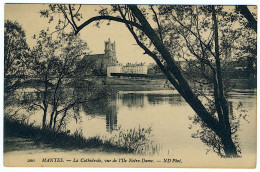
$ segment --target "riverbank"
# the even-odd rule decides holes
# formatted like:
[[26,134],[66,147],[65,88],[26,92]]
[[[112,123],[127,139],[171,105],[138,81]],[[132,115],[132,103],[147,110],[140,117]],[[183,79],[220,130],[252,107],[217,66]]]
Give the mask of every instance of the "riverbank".
[[104,138],[98,135],[90,138],[85,138],[82,133],[76,130],[76,132],[72,134],[69,133],[69,131],[58,131],[50,129],[44,129],[38,126],[33,126],[33,124],[28,124],[23,121],[7,117],[4,117],[4,152],[28,150],[35,149],[39,149],[43,150],[48,149],[62,149],[68,151],[79,150],[89,152],[87,151],[114,153],[147,154],[153,154],[158,151],[157,145],[153,145],[149,138],[150,133],[151,129],[139,128],[138,129],[134,128],[130,130],[121,130],[116,133],[110,138]]
[[[125,91],[144,91],[163,90],[175,90],[175,88],[171,85],[169,81],[164,78],[153,78],[123,77],[107,77],[101,78],[98,77],[98,79],[103,81],[99,83],[102,83],[109,86],[114,89],[120,91],[124,90]],[[232,86],[233,89],[255,89],[257,85],[256,78],[250,79],[241,78],[239,79],[231,79],[228,81]],[[197,83],[189,83],[193,85]]]
[[81,135],[81,133],[77,132],[70,134],[67,132],[50,130],[31,125],[24,122],[18,120],[5,117],[4,120],[4,152],[17,151],[36,149],[55,149],[74,150],[78,150],[89,151],[89,149],[95,149],[104,152],[130,153],[135,151],[124,146],[118,146],[108,141],[103,140],[98,136],[90,138],[86,138]]

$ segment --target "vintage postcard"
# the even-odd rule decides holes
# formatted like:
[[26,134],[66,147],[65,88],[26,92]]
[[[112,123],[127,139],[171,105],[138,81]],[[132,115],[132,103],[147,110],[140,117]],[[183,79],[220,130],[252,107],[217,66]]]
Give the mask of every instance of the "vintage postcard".
[[256,96],[257,82],[257,6],[239,5],[130,5],[42,4],[5,4],[4,39],[4,166],[9,167],[143,167],[180,168],[256,168],[257,132]]

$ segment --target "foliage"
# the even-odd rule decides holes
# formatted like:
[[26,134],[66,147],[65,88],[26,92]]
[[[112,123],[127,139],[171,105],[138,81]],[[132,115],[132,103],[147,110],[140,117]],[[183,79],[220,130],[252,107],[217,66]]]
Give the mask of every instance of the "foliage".
[[[43,127],[49,126],[47,127],[59,130],[65,125],[66,118],[72,117],[77,120],[80,118],[79,109],[79,104],[101,98],[106,95],[102,88],[100,88],[92,81],[94,77],[91,78],[91,74],[93,69],[93,61],[82,61],[83,56],[86,54],[87,44],[80,39],[79,37],[72,34],[67,34],[63,32],[56,33],[56,39],[53,39],[53,34],[49,34],[42,30],[37,39],[37,45],[32,50],[32,55],[31,68],[33,72],[32,80],[36,83],[31,85],[35,90],[34,92],[39,95],[37,100],[31,100],[31,104],[30,109],[35,110],[39,109],[43,110],[43,119],[42,123]],[[46,124],[47,120],[47,116],[49,116],[48,124]]]
[[[189,117],[189,120],[191,120],[193,125],[198,125],[202,128],[200,129],[199,129],[194,133],[191,135],[193,139],[194,138],[199,138],[203,143],[209,147],[209,148],[207,151],[207,153],[211,150],[218,154],[219,156],[224,157],[225,157],[225,153],[224,150],[222,142],[221,144],[221,139],[214,133],[216,132],[214,132],[208,128],[206,124],[199,118],[196,116],[192,116],[194,117]],[[192,128],[190,125],[190,129]]]
[[117,133],[116,131],[116,133],[113,137],[109,139],[109,142],[118,147],[125,147],[127,151],[139,154],[153,154],[159,151],[160,147],[159,146],[154,144],[150,137],[151,131],[151,127],[150,127],[146,129],[139,126],[139,128],[137,129],[135,128],[127,130],[122,130],[120,126]]
[[[212,22],[211,10],[209,6],[159,6],[160,11],[160,15],[163,19],[162,26],[166,30],[162,30],[163,40],[167,46],[173,57],[177,60],[185,61],[187,65],[182,67],[183,72],[186,76],[189,82],[193,84],[202,85],[207,88],[213,90],[213,86],[212,75],[214,79],[214,75],[212,72],[212,68],[216,68],[214,54],[215,48],[214,41],[213,20]],[[234,7],[220,6],[216,6],[216,10],[218,22],[219,33],[218,37],[219,41],[219,50],[221,65],[221,70],[225,71],[231,67],[234,72],[234,66],[232,66],[233,61],[237,60],[241,61],[241,57],[247,58],[248,56],[256,58],[253,48],[256,50],[256,44],[252,43],[256,41],[256,34],[252,30],[245,28],[242,22],[243,18],[237,14]],[[225,91],[230,91],[229,80],[222,75],[226,84],[224,86]],[[248,50],[247,54],[244,50],[250,47],[252,50]],[[246,63],[240,63],[243,65],[247,68]],[[251,51],[251,55],[248,53]]]
[[26,75],[28,74],[26,70],[26,61],[29,57],[29,48],[26,41],[26,37],[25,32],[22,27],[18,22],[14,22],[9,20],[6,20],[4,26],[4,93],[6,101],[7,99],[14,91],[20,87],[22,82],[24,82]]
[[[192,134],[192,138],[196,138],[201,140],[204,144],[208,146],[209,148],[206,152],[212,151],[216,153],[221,157],[225,158],[224,146],[223,145],[221,139],[218,135],[208,128],[206,124],[198,117],[196,115],[188,117],[191,122],[192,120],[192,125],[190,125],[189,129],[191,129],[196,126],[196,125],[202,127],[196,131],[196,132]],[[238,131],[242,130],[240,126],[242,121],[246,121],[248,124],[249,122],[247,119],[247,112],[243,107],[243,103],[241,102],[240,101],[235,109],[236,110],[235,114],[231,113],[231,126],[232,138],[237,148],[238,154],[238,156],[241,156],[241,148],[239,142],[239,136]]]

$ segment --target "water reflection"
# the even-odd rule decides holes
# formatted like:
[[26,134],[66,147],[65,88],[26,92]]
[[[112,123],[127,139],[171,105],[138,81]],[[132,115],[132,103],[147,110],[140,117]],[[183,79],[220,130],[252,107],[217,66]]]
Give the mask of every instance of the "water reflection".
[[[124,121],[122,121],[122,117],[125,118],[132,118],[137,121],[140,116],[135,116],[132,112],[133,110],[139,114],[143,114],[145,110],[146,111],[155,107],[161,106],[165,109],[169,108],[168,109],[170,114],[174,114],[176,112],[180,111],[185,112],[180,108],[186,108],[187,105],[183,98],[178,94],[175,94],[170,92],[161,94],[162,93],[146,92],[119,92],[112,98],[108,99],[104,99],[98,100],[94,102],[89,102],[83,105],[83,109],[86,115],[95,117],[100,116],[102,120],[105,120],[105,124],[106,132],[110,133],[118,129],[119,123],[121,126]],[[229,100],[228,107],[230,112],[229,117],[232,121],[234,118],[234,114],[233,110],[237,105],[234,106],[233,102]],[[177,109],[179,110],[170,110],[170,108]],[[129,116],[129,112],[132,114]]]
[[86,115],[93,116],[93,117],[98,116],[105,116],[106,122],[106,129],[108,132],[112,132],[112,131],[117,129],[117,110],[116,99],[108,100],[110,99],[101,99],[93,102],[88,102],[82,105],[82,108]]
[[128,93],[126,94],[119,94],[118,98],[122,100],[123,107],[124,106],[126,106],[130,108],[133,107],[139,107],[143,108],[144,106],[144,94]]
[[180,95],[176,94],[147,94],[148,103],[152,105],[156,105],[160,104],[165,103],[172,105],[181,105],[183,103],[183,99]]
[[111,101],[110,104],[107,109],[106,114],[106,130],[111,133],[112,131],[117,129],[117,112],[116,101]]
[[161,104],[166,104],[171,105],[178,106],[184,103],[184,101],[180,95],[176,94],[169,93],[165,94],[158,94],[149,92],[149,93],[127,92],[119,92],[111,99],[103,99],[92,102],[85,103],[82,108],[86,115],[93,116],[93,117],[98,116],[104,117],[106,121],[105,126],[106,124],[106,131],[110,133],[114,130],[117,130],[118,122],[118,111],[120,108],[127,107],[129,110],[133,108],[139,108],[144,109],[145,107],[150,105],[155,106]]
[[[150,105],[156,105],[164,103],[171,105],[181,105],[184,101],[182,97],[178,94],[163,94],[145,93],[134,93],[136,92],[130,93],[126,93],[122,92],[118,94],[117,99],[118,100],[122,101],[122,105],[130,108],[135,107],[135,108],[138,107],[144,108],[145,104],[148,103]],[[146,101],[147,99],[147,102]]]

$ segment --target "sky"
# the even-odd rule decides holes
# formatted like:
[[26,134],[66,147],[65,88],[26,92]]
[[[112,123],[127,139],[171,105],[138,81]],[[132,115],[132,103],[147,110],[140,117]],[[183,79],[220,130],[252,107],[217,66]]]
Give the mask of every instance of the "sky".
[[[107,26],[107,22],[103,22],[100,26],[100,28],[95,27],[93,22],[80,31],[80,38],[87,42],[89,49],[90,54],[100,54],[104,53],[104,41],[106,41],[110,38],[112,42],[115,41],[116,43],[116,47],[117,59],[119,63],[125,64],[129,62],[134,63],[146,62],[148,64],[154,61],[147,55],[143,55],[144,51],[137,45],[133,37],[124,24],[116,22],[111,22],[111,24]],[[47,18],[40,17],[39,10],[48,8],[48,5],[38,4],[5,4],[5,20],[8,19],[8,20],[17,21],[22,27],[25,30],[27,42],[31,48],[35,45],[35,41],[33,38],[34,34],[38,35],[40,31],[44,29],[45,30],[49,27],[50,30],[53,30],[57,22],[57,20],[49,24]],[[99,14],[94,10],[100,8],[99,6],[95,5],[84,5],[81,9],[83,16],[82,21],[78,22],[78,25],[85,20]]]
[[[125,64],[129,62],[132,63],[138,62],[136,63],[146,62],[146,64],[153,62],[152,58],[147,55],[143,55],[144,51],[139,47],[131,34],[124,24],[112,21],[108,26],[107,21],[103,21],[99,28],[95,26],[95,22],[91,23],[80,31],[80,36],[88,45],[90,54],[104,54],[104,41],[106,41],[110,38],[112,42],[116,41],[116,49],[117,59],[119,63]],[[34,46],[36,40],[32,39],[35,34],[39,34],[41,30],[49,28],[51,32],[54,31],[57,21],[58,16],[54,18],[54,22],[48,23],[48,19],[41,17],[39,12],[44,9],[48,9],[48,5],[38,4],[5,4],[5,18],[13,21],[17,21],[22,26],[26,33],[27,42],[31,48]],[[80,11],[83,16],[83,20],[76,22],[78,26],[85,21],[90,18],[98,15],[98,9],[100,9],[100,5],[83,5]],[[104,6],[102,7],[110,7],[110,5]],[[60,18],[63,18],[62,14]]]

